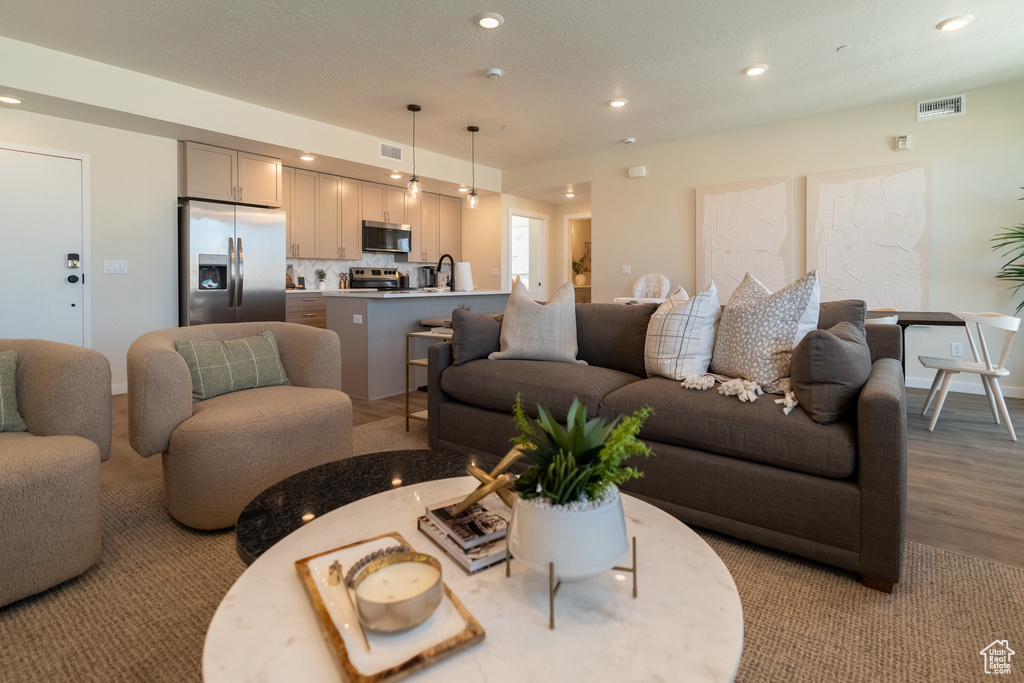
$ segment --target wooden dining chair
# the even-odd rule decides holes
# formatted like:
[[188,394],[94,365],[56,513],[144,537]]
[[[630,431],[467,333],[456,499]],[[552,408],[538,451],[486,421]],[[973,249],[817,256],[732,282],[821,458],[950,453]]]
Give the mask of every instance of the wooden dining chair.
[[[933,431],[944,402],[952,377],[961,372],[979,374],[996,424],[1003,420],[1012,441],[1017,440],[999,383],[999,378],[1008,376],[1010,371],[1005,368],[1005,361],[1021,320],[1015,317],[996,313],[981,313],[957,312],[956,315],[965,321],[970,347],[974,360],[970,361],[962,358],[919,356],[919,360],[924,367],[937,370],[921,414],[926,414],[937,394],[937,400],[928,431]],[[987,326],[1005,332],[1002,350],[997,361],[993,361],[984,337],[982,326]]]

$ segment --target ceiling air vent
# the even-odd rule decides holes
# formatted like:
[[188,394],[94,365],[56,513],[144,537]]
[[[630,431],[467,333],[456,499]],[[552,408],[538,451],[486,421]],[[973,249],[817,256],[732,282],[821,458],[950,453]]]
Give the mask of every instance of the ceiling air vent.
[[381,141],[379,144],[379,154],[381,158],[396,161],[403,161],[403,149],[401,146]]
[[965,94],[962,94],[921,101],[917,101],[917,122],[962,115],[965,114]]

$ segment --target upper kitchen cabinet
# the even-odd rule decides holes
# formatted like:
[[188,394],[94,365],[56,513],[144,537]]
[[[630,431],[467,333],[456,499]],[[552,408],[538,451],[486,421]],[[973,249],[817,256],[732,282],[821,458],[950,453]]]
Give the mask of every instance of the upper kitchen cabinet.
[[303,170],[288,168],[286,174],[289,181],[288,204],[286,208],[288,231],[288,258],[315,258],[317,254],[317,209],[320,195],[319,174]]
[[182,142],[180,146],[182,157],[179,196],[193,198],[240,203],[277,208],[282,206],[284,193],[282,165],[280,160],[261,155],[238,151],[192,142]]
[[341,216],[340,255],[342,259],[350,259],[357,260],[362,258],[361,193],[361,181],[342,177],[341,190]]
[[367,182],[362,182],[361,194],[362,202],[362,220],[369,220],[396,223],[406,223],[406,191],[402,188]]
[[439,255],[450,254],[456,262],[461,260],[461,213],[462,203],[460,199],[446,196],[439,196],[438,225],[438,247]]
[[319,174],[319,210],[317,224],[317,257],[323,259],[359,260],[362,256],[362,242],[360,218],[360,181],[324,174]]

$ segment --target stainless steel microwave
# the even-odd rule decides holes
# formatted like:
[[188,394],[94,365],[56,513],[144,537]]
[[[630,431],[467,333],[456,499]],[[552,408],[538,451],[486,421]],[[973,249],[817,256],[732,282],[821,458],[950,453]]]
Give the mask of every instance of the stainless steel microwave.
[[364,252],[375,252],[408,253],[411,248],[411,226],[407,224],[401,224],[364,220],[363,225],[362,248]]

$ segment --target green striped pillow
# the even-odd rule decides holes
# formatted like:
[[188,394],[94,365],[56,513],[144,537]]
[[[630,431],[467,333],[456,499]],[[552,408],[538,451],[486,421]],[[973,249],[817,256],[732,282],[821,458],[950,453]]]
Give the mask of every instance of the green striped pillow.
[[18,410],[15,386],[17,359],[17,353],[14,349],[0,352],[0,432],[16,432],[27,431],[27,426]]
[[252,388],[290,384],[280,359],[278,348],[272,332],[268,330],[257,336],[223,341],[197,341],[175,340],[175,348],[184,358],[189,368],[193,383],[193,400],[200,401],[223,394]]

